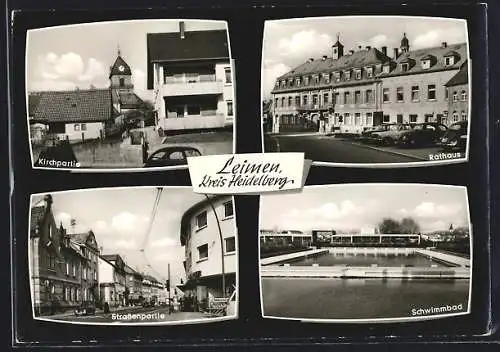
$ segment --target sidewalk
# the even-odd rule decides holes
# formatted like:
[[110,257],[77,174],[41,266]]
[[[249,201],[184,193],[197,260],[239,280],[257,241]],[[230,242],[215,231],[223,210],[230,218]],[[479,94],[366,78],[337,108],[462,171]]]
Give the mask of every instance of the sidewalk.
[[[65,312],[52,315],[41,316],[41,317],[48,318],[54,318],[54,319],[66,317],[70,316],[74,316],[74,309],[70,309]],[[123,306],[125,307],[120,307],[110,308],[110,314],[129,309],[133,308],[133,306]],[[96,308],[96,314],[104,314],[104,310]]]

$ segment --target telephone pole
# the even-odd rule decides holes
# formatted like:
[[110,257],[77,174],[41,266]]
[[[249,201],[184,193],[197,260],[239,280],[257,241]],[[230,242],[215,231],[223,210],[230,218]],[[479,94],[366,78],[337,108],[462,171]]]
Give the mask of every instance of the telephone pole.
[[171,300],[170,283],[171,278],[170,271],[170,263],[168,263],[168,277],[167,282],[168,300],[168,306],[169,314],[170,316],[172,309],[171,304]]

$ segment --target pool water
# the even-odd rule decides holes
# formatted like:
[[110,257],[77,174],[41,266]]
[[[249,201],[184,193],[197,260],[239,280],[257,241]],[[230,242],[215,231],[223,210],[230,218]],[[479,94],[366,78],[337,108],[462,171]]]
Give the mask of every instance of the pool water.
[[320,266],[350,266],[369,267],[375,264],[382,267],[399,267],[403,266],[418,267],[430,267],[434,266],[441,267],[447,267],[447,265],[433,260],[419,254],[401,255],[396,256],[394,255],[366,255],[358,253],[357,255],[351,254],[336,254],[329,253],[316,257],[304,258],[304,257],[280,263],[281,266],[288,262],[292,266],[310,266],[317,263]]

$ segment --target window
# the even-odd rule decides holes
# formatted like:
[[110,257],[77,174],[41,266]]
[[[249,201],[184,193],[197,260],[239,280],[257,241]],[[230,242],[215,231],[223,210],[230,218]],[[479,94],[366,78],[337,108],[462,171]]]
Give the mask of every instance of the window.
[[318,104],[318,96],[319,95],[315,94],[312,96],[312,100],[314,105]]
[[434,85],[428,85],[428,100],[435,100],[436,98],[436,86]]
[[233,216],[233,205],[232,201],[228,201],[223,204],[224,206],[224,217],[227,218]]
[[404,100],[404,92],[403,87],[398,87],[396,91],[396,95],[398,103],[399,102],[403,102]]
[[444,94],[445,92],[445,100],[448,100],[449,94],[449,92],[447,88],[445,86]]
[[204,245],[198,247],[198,254],[199,260],[201,260],[207,258],[208,258],[208,244],[204,244]]
[[361,103],[361,92],[359,91],[355,91],[354,94],[354,103],[357,104]]
[[122,87],[125,85],[125,81],[124,78],[119,78],[119,86]]
[[230,84],[232,83],[232,79],[231,70],[229,67],[225,67],[227,68],[224,68],[225,76],[225,82],[226,84]]
[[457,111],[453,111],[452,116],[452,122],[458,122],[458,113]]
[[49,224],[48,231],[48,236],[49,240],[52,240],[53,238],[53,229],[51,224]]
[[429,69],[430,67],[430,60],[422,60],[422,68],[425,69]]
[[176,110],[177,117],[184,117],[185,113],[185,111],[184,106],[178,106],[177,105]]
[[455,91],[453,93],[453,102],[457,102],[458,100],[458,93],[459,92]]
[[81,125],[81,129],[82,131],[86,131],[87,130],[86,125],[87,124],[83,123]]
[[403,115],[401,114],[397,114],[397,123],[403,123]]
[[367,113],[366,116],[366,123],[367,125],[371,125],[373,124],[373,120],[372,113]]
[[462,90],[461,93],[461,101],[466,101],[467,99],[467,92],[464,90]]
[[445,57],[445,66],[449,66],[454,64],[454,56],[449,56]]
[[384,65],[383,68],[383,73],[389,73],[390,71],[390,65]]
[[461,120],[463,121],[467,120],[467,112],[463,110],[461,112]]
[[327,73],[323,73],[323,80],[325,83],[329,83],[330,81],[330,75]]
[[83,279],[87,280],[85,279],[87,279],[87,268],[83,268],[82,273]]
[[362,72],[361,70],[357,70],[356,73],[356,79],[358,80],[362,78]]
[[295,99],[295,104],[296,106],[300,106],[300,96],[296,96]]
[[366,91],[366,97],[365,102],[368,103],[373,103],[374,101],[374,94],[373,90],[369,89],[367,90]]
[[295,80],[296,86],[300,86],[301,80],[300,76],[299,78],[298,76]]
[[207,213],[208,212],[204,211],[203,212],[197,215],[196,218],[196,226],[198,230],[207,226]]
[[329,100],[329,93],[324,93],[323,98],[323,102],[324,104],[328,104]]
[[341,77],[341,73],[339,72],[334,72],[334,78],[336,82],[339,82]]
[[390,102],[390,92],[389,88],[383,88],[383,102],[385,103]]
[[55,270],[56,262],[56,258],[54,256],[50,255],[49,255],[48,259],[49,263],[49,269],[54,270]]
[[305,75],[304,80],[305,85],[308,85],[309,83],[309,78],[310,77],[306,76]]
[[389,123],[390,121],[390,115],[383,115],[383,123]]
[[402,67],[402,71],[405,72],[407,72],[409,69],[409,64],[407,63],[403,63],[401,67]]
[[346,124],[350,124],[350,114],[348,113],[344,113],[344,123]]
[[190,105],[187,107],[187,111],[188,115],[200,115],[201,111],[200,106],[198,105]]
[[355,113],[355,119],[354,124],[357,125],[357,126],[361,124],[361,114],[359,113]]
[[230,237],[225,239],[225,253],[230,253],[235,252],[236,248],[235,237]]
[[227,101],[227,112],[228,116],[233,116],[233,102],[231,101]]
[[292,103],[292,97],[288,97],[288,105],[290,108],[293,104]]
[[367,68],[366,69],[366,73],[368,78],[374,77],[373,76],[373,67],[369,67]]
[[313,78],[313,82],[314,84],[318,84],[319,82],[319,77],[318,75],[314,75]]
[[70,265],[67,261],[65,264],[66,268],[66,275],[68,275],[69,277],[70,273]]
[[411,98],[414,102],[419,100],[419,86],[412,86],[411,89]]
[[74,131],[80,131],[80,124],[74,124]]
[[349,104],[350,102],[350,92],[344,92],[344,104]]
[[345,71],[345,80],[348,81],[351,79],[351,72],[349,71]]
[[340,103],[339,96],[340,98],[340,93],[336,92],[334,95],[334,99],[333,103],[335,104]]
[[303,97],[303,105],[307,105],[308,101],[308,97],[309,96],[305,95]]

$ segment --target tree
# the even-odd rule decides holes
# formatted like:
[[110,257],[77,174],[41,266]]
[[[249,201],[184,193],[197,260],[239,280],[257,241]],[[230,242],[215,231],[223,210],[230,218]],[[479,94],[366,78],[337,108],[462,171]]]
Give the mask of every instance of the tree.
[[399,222],[391,218],[384,218],[379,224],[379,232],[382,234],[395,234],[400,233],[401,227]]
[[143,100],[142,107],[142,109],[151,111],[154,110],[154,105],[151,101],[147,100]]
[[409,217],[401,219],[400,228],[401,233],[406,234],[416,234],[420,232],[420,227],[416,221],[412,218]]

